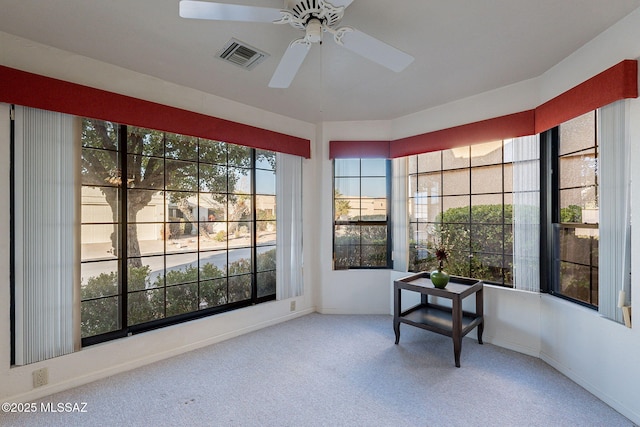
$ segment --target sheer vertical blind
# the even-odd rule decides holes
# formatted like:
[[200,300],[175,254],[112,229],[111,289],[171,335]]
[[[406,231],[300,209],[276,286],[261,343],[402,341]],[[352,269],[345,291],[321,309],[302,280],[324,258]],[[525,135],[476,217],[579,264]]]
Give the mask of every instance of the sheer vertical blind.
[[281,153],[277,153],[276,162],[276,217],[277,221],[276,230],[276,298],[280,300],[303,295],[303,277],[302,232],[302,159],[297,156]]
[[513,157],[513,246],[514,288],[534,292],[539,292],[540,288],[539,275],[540,215],[540,163],[539,136],[527,136],[513,139],[510,144]]
[[78,152],[74,147],[74,118],[64,114],[16,106],[14,162],[15,196],[15,274],[15,345],[16,364],[23,365],[73,352],[75,343],[74,322],[74,300],[76,244],[74,240],[75,210],[74,176],[77,166],[74,158]]
[[393,256],[393,269],[397,271],[408,271],[409,255],[409,233],[408,210],[408,185],[407,178],[408,174],[407,161],[407,157],[392,159],[392,203],[391,207]]
[[623,292],[624,305],[630,305],[631,280],[630,227],[630,166],[629,109],[629,101],[621,100],[599,109],[598,138],[600,145],[599,172],[598,176],[600,181],[599,220],[600,237],[599,244],[599,311],[603,316],[621,323],[623,319],[622,312],[618,306],[619,294]]

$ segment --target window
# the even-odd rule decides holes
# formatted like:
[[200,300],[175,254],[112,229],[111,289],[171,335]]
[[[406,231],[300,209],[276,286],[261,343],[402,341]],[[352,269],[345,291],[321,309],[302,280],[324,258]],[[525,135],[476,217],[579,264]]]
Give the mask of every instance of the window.
[[81,326],[83,343],[88,344],[125,333],[143,330],[275,298],[276,196],[275,153],[241,146],[97,120],[82,119],[82,135]]
[[446,267],[448,273],[460,276],[477,278],[492,283],[513,286],[513,228],[512,224],[513,184],[512,174],[513,162],[513,149],[511,140],[486,143],[418,155],[409,158],[409,213],[410,229],[409,268],[413,271],[430,271],[436,268],[437,264],[433,248],[442,241],[449,249],[449,256]]
[[385,159],[334,159],[334,269],[363,268],[390,268],[391,264],[389,213],[389,206],[391,182],[390,161]]
[[594,111],[559,125],[558,131],[551,133],[555,136],[552,142],[552,159],[554,163],[554,169],[558,171],[557,178],[553,184],[554,199],[553,218],[553,259],[551,269],[553,275],[551,292],[594,307],[598,306],[599,189],[599,172],[598,168],[599,146],[596,135],[596,112]]

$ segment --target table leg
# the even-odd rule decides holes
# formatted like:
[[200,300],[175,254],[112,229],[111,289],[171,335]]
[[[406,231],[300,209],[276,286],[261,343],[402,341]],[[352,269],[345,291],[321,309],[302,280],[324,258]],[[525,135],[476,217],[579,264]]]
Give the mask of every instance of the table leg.
[[394,325],[395,339],[395,343],[396,345],[399,344],[400,334],[400,324],[399,320],[394,320]]
[[462,336],[462,313],[461,302],[460,298],[452,298],[452,336],[454,347],[455,366],[460,368],[460,359]]
[[400,325],[401,303],[401,289],[398,288],[397,285],[394,285],[394,315],[393,326],[395,334],[395,342],[396,346],[399,342],[400,336]]
[[[476,294],[476,313],[479,317],[483,319],[483,289],[480,289]],[[484,327],[484,319],[478,326],[477,328],[477,332],[478,340],[479,344],[483,344],[482,338]]]

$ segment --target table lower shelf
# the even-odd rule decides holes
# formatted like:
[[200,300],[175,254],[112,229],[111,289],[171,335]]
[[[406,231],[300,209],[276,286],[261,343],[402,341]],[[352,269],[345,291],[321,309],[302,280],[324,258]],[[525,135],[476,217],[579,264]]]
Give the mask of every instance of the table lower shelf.
[[[451,337],[453,336],[453,322],[451,309],[431,304],[427,305],[421,304],[402,313],[398,320],[403,323],[406,323],[424,329],[430,330]],[[472,313],[463,312],[461,327],[461,336],[465,335],[475,327],[482,322],[482,318]]]

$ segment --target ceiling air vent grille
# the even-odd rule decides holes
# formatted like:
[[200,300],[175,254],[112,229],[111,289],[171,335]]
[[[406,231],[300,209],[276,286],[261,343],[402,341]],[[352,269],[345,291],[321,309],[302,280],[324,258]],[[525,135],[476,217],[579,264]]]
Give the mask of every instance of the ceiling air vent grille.
[[256,66],[270,55],[234,38],[232,38],[221,50],[217,52],[216,56],[239,67],[250,70]]

